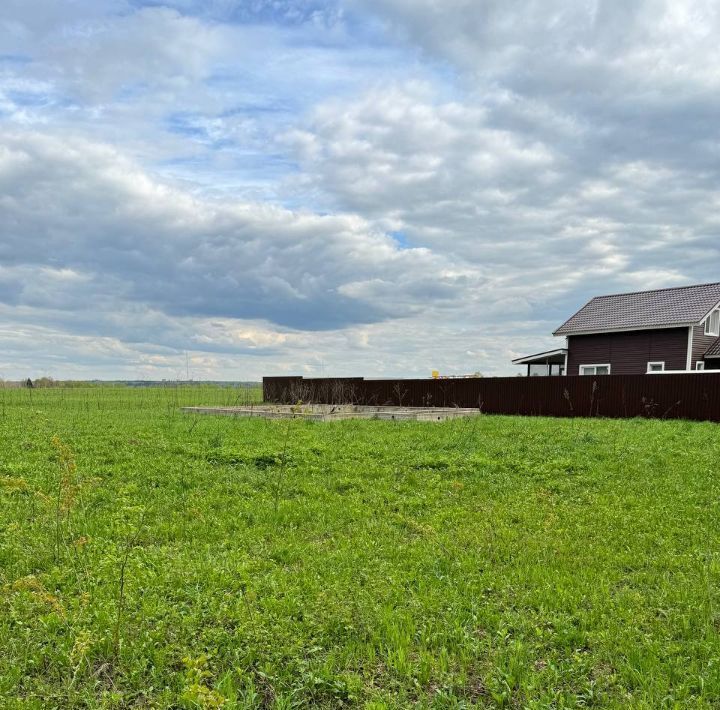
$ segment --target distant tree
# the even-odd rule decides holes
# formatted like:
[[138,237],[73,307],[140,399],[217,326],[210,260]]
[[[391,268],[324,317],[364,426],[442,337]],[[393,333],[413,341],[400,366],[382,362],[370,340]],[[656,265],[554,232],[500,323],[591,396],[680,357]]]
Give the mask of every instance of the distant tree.
[[473,373],[473,377],[477,378],[481,378],[485,376],[481,373],[482,372],[477,371]]
[[54,386],[55,383],[52,377],[43,377],[35,380],[34,385],[37,388],[45,388]]

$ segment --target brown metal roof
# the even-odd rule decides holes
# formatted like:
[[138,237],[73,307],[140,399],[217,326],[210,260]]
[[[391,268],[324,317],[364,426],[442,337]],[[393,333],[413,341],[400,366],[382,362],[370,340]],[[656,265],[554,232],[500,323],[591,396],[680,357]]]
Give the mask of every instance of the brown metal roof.
[[720,283],[706,284],[595,297],[553,333],[557,335],[568,335],[576,333],[678,326],[696,324],[703,320],[709,311],[720,302]]
[[705,353],[703,357],[720,357],[720,338],[714,341]]

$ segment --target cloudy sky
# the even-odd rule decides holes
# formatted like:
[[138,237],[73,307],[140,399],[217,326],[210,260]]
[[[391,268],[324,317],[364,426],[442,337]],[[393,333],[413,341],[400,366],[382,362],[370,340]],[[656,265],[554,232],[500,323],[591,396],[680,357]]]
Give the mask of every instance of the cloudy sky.
[[185,378],[201,378],[252,379],[275,373],[428,376],[433,368],[448,373],[515,374],[510,358],[562,344],[549,333],[589,298],[601,293],[720,280],[720,3],[710,0],[3,0],[0,10],[0,377]]

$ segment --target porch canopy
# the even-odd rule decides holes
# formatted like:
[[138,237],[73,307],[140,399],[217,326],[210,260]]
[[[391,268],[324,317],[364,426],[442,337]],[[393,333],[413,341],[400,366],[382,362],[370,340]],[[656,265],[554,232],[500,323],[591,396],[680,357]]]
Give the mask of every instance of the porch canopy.
[[527,365],[527,376],[538,376],[561,375],[565,374],[566,359],[568,350],[565,348],[561,348],[515,359],[512,362],[517,365]]

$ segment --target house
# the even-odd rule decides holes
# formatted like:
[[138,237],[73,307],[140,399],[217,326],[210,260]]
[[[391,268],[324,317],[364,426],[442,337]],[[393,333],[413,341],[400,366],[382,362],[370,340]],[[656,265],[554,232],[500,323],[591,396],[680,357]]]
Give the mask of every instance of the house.
[[635,374],[674,371],[720,370],[720,283],[706,284],[595,297],[554,331],[554,335],[566,338],[565,347],[512,360],[514,364],[527,366],[527,374],[569,375]]

